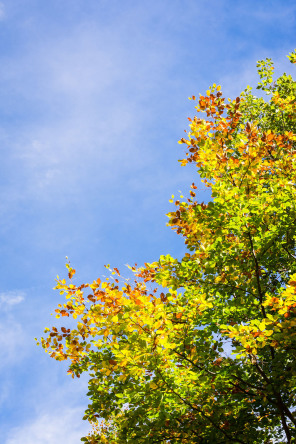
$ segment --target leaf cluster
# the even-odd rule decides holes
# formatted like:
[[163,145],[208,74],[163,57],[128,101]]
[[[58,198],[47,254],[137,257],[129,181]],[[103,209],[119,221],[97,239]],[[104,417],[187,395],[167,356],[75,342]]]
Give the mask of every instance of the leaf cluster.
[[[56,287],[67,300],[56,309],[57,317],[71,317],[75,319],[75,328],[52,327],[41,340],[43,348],[56,360],[70,360],[69,373],[78,378],[84,371],[89,373],[89,405],[84,417],[94,426],[91,434],[81,440],[90,443],[122,444],[127,443],[198,443],[202,444],[223,443],[272,443],[295,442],[296,414],[296,254],[295,250],[296,196],[296,82],[285,74],[274,81],[272,60],[267,59],[257,64],[260,80],[257,87],[266,93],[265,97],[255,97],[250,86],[232,101],[224,99],[220,86],[213,85],[204,96],[191,97],[196,104],[196,116],[190,120],[189,131],[179,142],[185,147],[185,156],[180,165],[195,164],[199,175],[211,192],[212,198],[208,204],[197,200],[195,183],[191,185],[188,198],[173,200],[175,208],[168,214],[170,227],[183,237],[188,250],[182,259],[176,259],[167,254],[154,263],[132,268],[134,282],[124,279],[118,269],[110,269],[111,277],[102,282],[99,278],[91,284],[75,285],[75,270],[67,263],[70,281],[58,278]],[[293,52],[288,58],[295,64],[296,56]]]

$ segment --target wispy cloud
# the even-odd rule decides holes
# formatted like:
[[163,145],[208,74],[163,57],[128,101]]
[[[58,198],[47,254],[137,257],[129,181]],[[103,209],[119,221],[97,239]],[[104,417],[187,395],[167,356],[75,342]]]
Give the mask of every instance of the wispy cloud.
[[10,307],[20,303],[24,301],[26,293],[24,291],[20,290],[11,290],[13,291],[1,292],[0,295],[0,308],[3,309],[3,307]]
[[[11,176],[5,183],[5,187],[2,191],[2,211],[11,211],[27,199],[50,201],[56,200],[57,192],[63,191],[61,198],[73,199],[76,194],[88,188],[91,181],[103,186],[110,177],[119,178],[124,168],[125,173],[144,163],[143,157],[140,153],[140,134],[151,117],[143,104],[149,99],[149,92],[164,82],[171,62],[171,56],[166,43],[154,41],[146,32],[140,33],[139,27],[134,26],[138,39],[136,45],[131,36],[121,40],[122,28],[113,29],[111,35],[108,30],[82,26],[71,31],[69,36],[50,36],[44,42],[32,41],[26,49],[26,53],[13,58],[5,57],[6,72],[0,75],[0,81],[18,104],[18,109],[10,109],[11,114],[29,112],[18,127],[3,124],[0,136],[2,147],[7,147],[6,160]],[[145,63],[140,62],[145,56]]]
[[6,372],[8,367],[20,361],[24,357],[29,346],[26,342],[26,335],[24,330],[21,324],[12,318],[8,317],[7,319],[0,321],[0,369],[5,369]]
[[5,10],[5,6],[3,2],[0,2],[0,20],[4,20],[6,15]]
[[80,420],[83,413],[82,409],[78,408],[67,408],[62,411],[53,411],[36,417],[36,419],[22,426],[13,428],[4,444],[37,444],[55,444],[59,443],[66,444],[72,444],[80,442],[80,438],[87,433],[90,428],[88,424]]

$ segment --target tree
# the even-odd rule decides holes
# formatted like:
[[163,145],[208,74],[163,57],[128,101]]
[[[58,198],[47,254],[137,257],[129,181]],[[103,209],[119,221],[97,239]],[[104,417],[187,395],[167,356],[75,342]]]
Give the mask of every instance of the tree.
[[[207,204],[196,200],[196,186],[192,183],[189,197],[175,200],[175,210],[168,214],[170,227],[184,237],[188,251],[180,261],[166,254],[155,263],[130,268],[135,276],[133,283],[122,278],[117,268],[111,269],[111,277],[103,282],[98,279],[91,284],[76,285],[72,280],[75,270],[67,263],[70,282],[58,278],[56,288],[68,299],[56,309],[57,317],[74,317],[76,328],[45,329],[46,337],[41,339],[43,348],[56,360],[70,359],[69,374],[78,377],[84,372],[89,372],[89,405],[84,418],[91,422],[93,429],[83,442],[112,444],[131,443],[271,443],[296,442],[296,360],[296,255],[295,251],[296,197],[296,82],[286,73],[273,82],[273,65],[270,58],[257,63],[260,81],[257,87],[264,97],[256,97],[249,86],[234,100],[224,100],[219,86],[213,85],[204,96],[193,97],[198,115],[190,121],[190,132],[179,142],[185,145],[186,155],[180,164],[194,163],[202,180],[211,191],[212,198]],[[296,63],[296,51],[289,56],[291,63]]]

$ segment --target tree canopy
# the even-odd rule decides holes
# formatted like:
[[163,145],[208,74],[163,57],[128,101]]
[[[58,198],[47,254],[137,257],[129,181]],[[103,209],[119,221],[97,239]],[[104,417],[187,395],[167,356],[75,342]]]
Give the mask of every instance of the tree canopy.
[[[56,287],[67,299],[56,308],[57,317],[74,317],[70,327],[47,327],[41,342],[44,349],[56,360],[70,360],[68,373],[77,378],[85,371],[89,374],[89,405],[83,417],[91,422],[94,430],[81,440],[88,443],[122,444],[127,443],[198,443],[202,444],[227,443],[251,444],[296,442],[296,254],[295,250],[296,196],[296,83],[290,75],[283,74],[274,81],[272,60],[268,59],[257,63],[260,80],[257,87],[261,91],[257,97],[249,86],[233,100],[223,98],[220,85],[212,85],[204,96],[192,97],[197,115],[190,120],[190,129],[180,141],[186,152],[180,165],[195,164],[199,176],[211,192],[211,200],[206,203],[198,201],[196,185],[192,184],[187,198],[172,199],[174,208],[168,215],[168,225],[184,238],[188,250],[181,260],[164,254],[155,262],[132,268],[134,280],[125,280],[117,268],[110,269],[110,278],[80,285],[76,283],[75,270],[67,263],[69,280],[58,278]],[[292,63],[296,63],[296,51],[288,56]]]

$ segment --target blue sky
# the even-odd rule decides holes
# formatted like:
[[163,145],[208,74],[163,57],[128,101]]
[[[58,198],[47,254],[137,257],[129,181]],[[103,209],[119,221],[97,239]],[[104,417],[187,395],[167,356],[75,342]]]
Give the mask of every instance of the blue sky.
[[247,84],[256,85],[256,60],[272,56],[279,73],[292,70],[285,56],[296,47],[296,1],[180,0],[121,1],[117,0],[9,0],[0,2],[0,217],[0,308],[0,437],[4,444],[75,444],[88,429],[88,424],[81,420],[86,404],[87,379],[73,381],[66,373],[66,367],[51,360],[35,345],[34,337],[41,335],[44,327],[53,325],[55,321],[50,314],[62,298],[52,290],[57,273],[63,276],[66,255],[77,270],[77,279],[84,283],[104,274],[104,264],[110,263],[124,271],[124,264],[154,260],[167,253],[180,257],[185,250],[181,240],[166,227],[166,214],[170,209],[169,198],[181,190],[186,194],[193,179],[198,184],[200,201],[209,199],[193,169],[180,167],[177,160],[182,157],[182,146],[177,144],[194,111],[188,96],[204,92],[214,82],[222,85],[223,92],[230,97],[236,96]]

